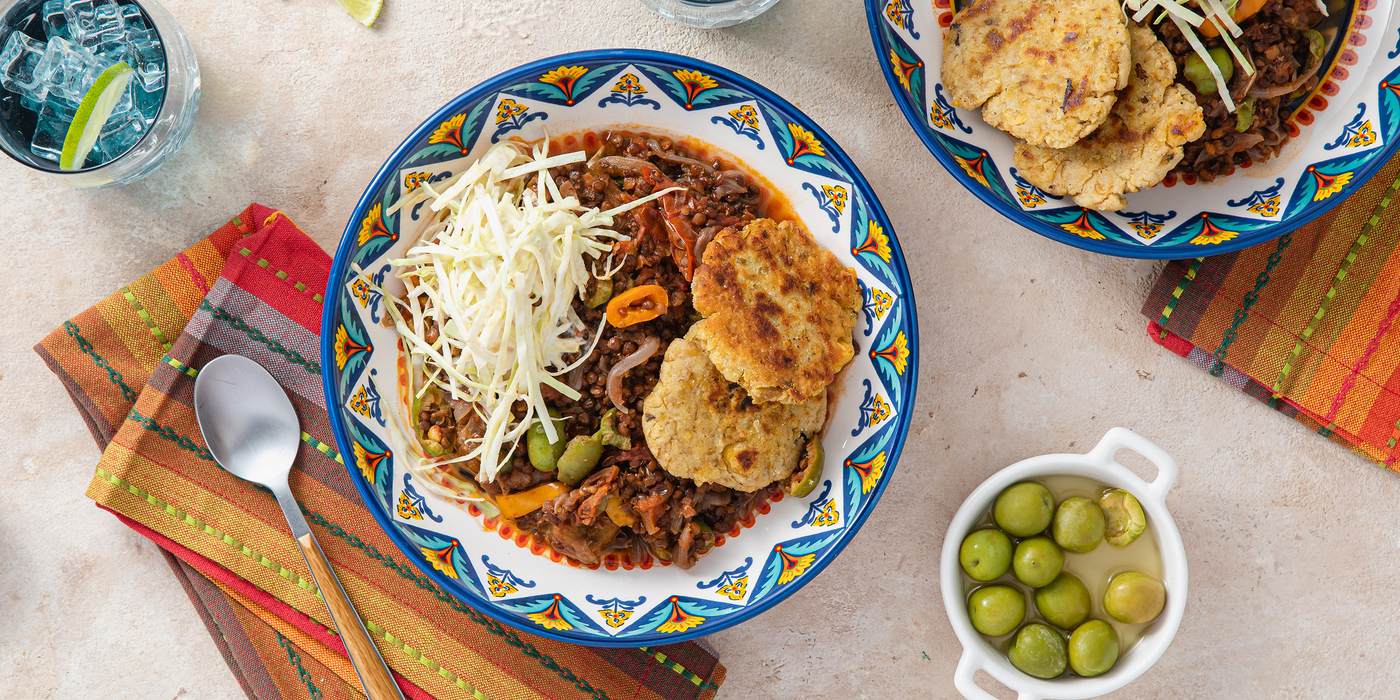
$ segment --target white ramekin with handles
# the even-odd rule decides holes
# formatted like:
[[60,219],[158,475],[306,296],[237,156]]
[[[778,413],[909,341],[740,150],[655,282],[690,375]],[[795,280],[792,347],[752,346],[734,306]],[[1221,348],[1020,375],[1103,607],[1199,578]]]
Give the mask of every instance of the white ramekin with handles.
[[[1018,694],[1018,700],[1082,700],[1115,691],[1140,676],[1162,656],[1175,634],[1183,617],[1188,591],[1187,561],[1181,536],[1164,501],[1178,474],[1177,462],[1161,448],[1131,430],[1115,426],[1088,454],[1051,454],[1029,458],[1002,469],[976,488],[956,512],[945,537],[941,560],[941,586],[947,614],[964,649],[954,676],[954,685],[968,700],[996,700],[973,682],[974,672],[981,669]],[[1145,630],[1140,640],[1104,675],[1090,678],[1066,677],[1049,680],[1035,678],[1016,669],[1002,652],[995,648],[972,627],[968,614],[959,561],[960,543],[1002,490],[1020,481],[1055,475],[1078,475],[1128,491],[1138,499],[1147,516],[1162,556],[1166,604],[1160,616]],[[1146,482],[1114,459],[1119,449],[1129,449],[1148,459],[1159,471],[1154,481]]]

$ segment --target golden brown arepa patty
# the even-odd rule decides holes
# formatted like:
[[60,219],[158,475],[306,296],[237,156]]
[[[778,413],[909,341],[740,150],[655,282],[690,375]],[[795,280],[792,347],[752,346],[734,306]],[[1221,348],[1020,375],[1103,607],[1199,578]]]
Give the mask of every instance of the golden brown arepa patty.
[[822,248],[804,228],[793,222],[756,219],[742,230],[726,229],[717,234],[705,250],[702,264],[696,271],[692,285],[693,305],[705,318],[694,326],[694,335],[704,344],[710,359],[725,378],[742,386],[756,402],[801,403],[821,394],[854,355],[852,336],[861,297],[853,270],[843,266],[833,254]]
[[1014,157],[1015,165],[1026,180],[1052,195],[1071,195],[1078,206],[1091,209],[1117,211],[1128,206],[1124,195],[1156,185],[1183,157],[1185,144],[1201,137],[1205,130],[1202,112],[1190,90],[1175,82],[1177,67],[1172,54],[1150,28],[1131,23],[1133,70],[1128,86],[1122,91],[1107,121],[1089,136],[1069,148],[1055,149],[1018,143]]
[[979,0],[957,13],[945,34],[941,78],[952,105],[966,109],[982,108],[983,121],[1031,144],[1065,149],[1106,121],[1118,90],[1127,85],[1130,62],[1126,20],[1117,0],[1060,0],[1054,3],[1037,0]]
[[754,403],[742,387],[726,380],[715,368],[698,342],[694,328],[686,337],[672,341],[665,354],[656,385],[643,403],[642,426],[647,445],[661,467],[674,476],[693,479],[697,484],[713,483],[751,493],[777,480],[791,475],[798,465],[807,442],[817,434],[826,419],[825,391],[805,403]]

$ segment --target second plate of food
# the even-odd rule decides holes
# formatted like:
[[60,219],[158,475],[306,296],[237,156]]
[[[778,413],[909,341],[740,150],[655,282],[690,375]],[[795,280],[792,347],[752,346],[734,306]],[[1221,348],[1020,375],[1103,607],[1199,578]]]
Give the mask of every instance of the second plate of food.
[[582,644],[631,647],[675,642],[716,632],[770,608],[809,581],[835,557],[869,516],[891,475],[907,432],[919,359],[915,306],[899,244],[869,185],[830,137],[789,103],[740,75],[693,59],[648,51],[616,50],[567,54],[512,69],[466,92],[432,115],[391,155],[361,199],[336,253],[323,324],[325,383],[335,435],[365,503],[405,555],[439,587],[495,619],[534,633]]
[[1400,58],[1388,0],[1108,0],[1049,6],[1025,0],[913,3],[908,0],[866,0],[870,29],[887,80],[912,127],[943,165],[974,194],[1012,220],[1055,240],[1096,252],[1138,258],[1185,258],[1229,252],[1277,238],[1331,209],[1355,191],[1389,159],[1400,141]]

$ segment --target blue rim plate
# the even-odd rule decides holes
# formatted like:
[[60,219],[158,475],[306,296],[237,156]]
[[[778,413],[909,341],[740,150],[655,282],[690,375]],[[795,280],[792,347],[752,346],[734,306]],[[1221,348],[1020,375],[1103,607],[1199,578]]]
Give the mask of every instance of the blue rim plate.
[[[917,382],[918,339],[915,303],[902,252],[883,209],[858,169],[825,132],[788,102],[737,73],[686,57],[642,50],[602,50],[561,55],[514,68],[462,93],[422,123],[391,155],[361,197],[335,254],[322,325],[322,359],[331,423],[353,480],[369,510],[408,560],[444,591],[494,619],[531,633],[584,645],[629,647],[673,643],[710,634],[755,616],[787,598],[828,565],[859,530],[886,488],[907,435]],[[769,181],[823,245],[856,270],[865,301],[856,331],[857,356],[837,380],[825,443],[824,483],[806,498],[781,498],[687,571],[669,565],[610,570],[572,566],[531,551],[523,540],[417,485],[400,462],[405,438],[396,429],[398,340],[381,322],[384,301],[376,287],[356,281],[355,267],[383,283],[389,260],[406,249],[421,213],[415,208],[384,214],[395,201],[422,182],[445,178],[501,139],[531,140],[614,126],[696,138],[723,152]]]
[[1400,43],[1396,42],[1391,0],[1346,0],[1343,39],[1331,43],[1323,79],[1314,94],[1298,100],[1289,128],[1297,133],[1277,157],[1209,183],[1190,182],[1171,176],[1160,185],[1129,196],[1124,212],[1085,211],[1068,198],[1049,195],[1019,177],[1013,165],[1011,137],[983,123],[978,112],[951,107],[940,82],[943,32],[953,13],[948,1],[866,0],[867,17],[876,53],[889,86],[911,127],[942,165],[973,194],[1010,220],[1054,240],[1097,253],[1134,258],[1189,258],[1226,253],[1272,240],[1324,214],[1362,186],[1400,147]]

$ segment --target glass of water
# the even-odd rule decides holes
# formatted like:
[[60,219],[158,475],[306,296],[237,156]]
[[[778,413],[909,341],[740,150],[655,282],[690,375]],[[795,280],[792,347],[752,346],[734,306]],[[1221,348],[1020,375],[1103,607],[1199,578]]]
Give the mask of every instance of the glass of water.
[[664,17],[681,24],[704,29],[720,28],[734,25],[753,19],[775,4],[779,0],[641,0],[642,4]]
[[[200,77],[197,61],[188,39],[174,18],[154,0],[0,0],[0,123],[0,151],[22,164],[60,179],[75,187],[102,187],[130,183],[153,172],[179,149],[192,129],[200,94]],[[113,109],[89,157],[76,169],[61,169],[58,162],[68,128],[82,94],[104,68],[122,60],[135,68],[128,90]],[[43,56],[54,53],[46,64]]]

